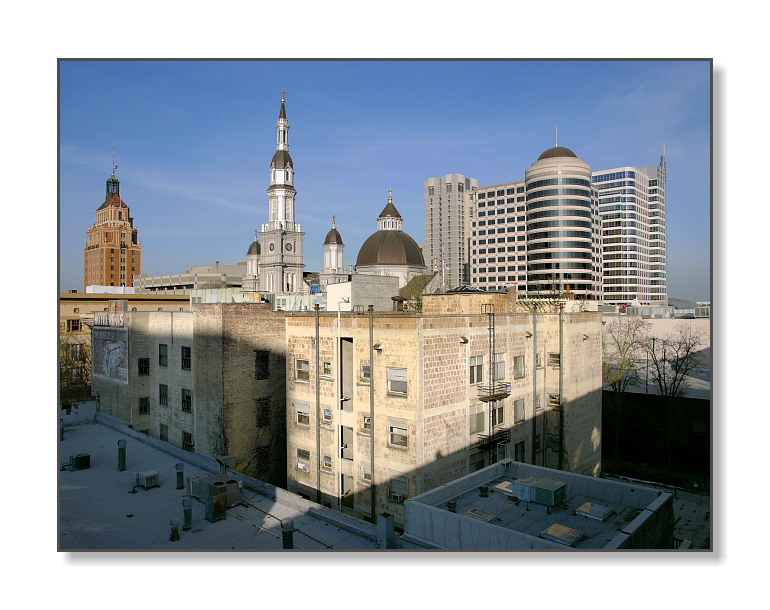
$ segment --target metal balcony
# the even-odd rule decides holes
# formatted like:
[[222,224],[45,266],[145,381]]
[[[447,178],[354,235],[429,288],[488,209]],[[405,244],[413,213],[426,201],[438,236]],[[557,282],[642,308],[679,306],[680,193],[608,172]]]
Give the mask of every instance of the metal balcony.
[[510,442],[510,429],[506,429],[491,433],[490,435],[479,435],[477,446],[481,449],[483,449],[503,443],[507,443]]
[[478,388],[478,399],[483,402],[497,401],[508,397],[511,393],[510,389],[512,384],[505,382],[497,382],[491,385],[483,385]]

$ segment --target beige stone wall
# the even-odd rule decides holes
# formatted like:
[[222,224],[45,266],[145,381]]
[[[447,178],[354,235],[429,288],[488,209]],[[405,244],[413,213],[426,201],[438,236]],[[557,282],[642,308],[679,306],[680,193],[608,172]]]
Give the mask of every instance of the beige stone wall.
[[[478,386],[469,384],[470,358],[482,355],[484,363],[483,385],[489,383],[489,316],[479,314],[482,300],[475,295],[454,295],[450,298],[435,297],[431,311],[442,311],[440,315],[375,313],[373,330],[375,349],[373,373],[375,404],[375,481],[377,485],[376,510],[393,513],[397,524],[403,523],[403,506],[388,499],[392,482],[406,475],[408,496],[423,492],[470,473],[469,455],[478,452],[479,435],[470,433],[470,411],[472,407],[484,410],[484,434],[490,434],[490,407],[478,399]],[[359,372],[361,364],[369,364],[369,315],[342,314],[338,331],[336,314],[319,315],[320,359],[331,359],[333,379],[321,379],[321,407],[329,409],[332,421],[320,424],[320,448],[316,448],[315,389],[315,315],[297,314],[287,317],[288,374],[287,397],[288,487],[315,499],[317,454],[331,456],[331,468],[320,470],[323,499],[335,506],[340,474],[352,476],[355,482],[353,506],[358,517],[370,514],[369,484],[362,477],[370,462],[370,434],[362,430],[361,418],[369,413],[369,384],[355,381],[349,413],[338,404],[336,337],[353,337],[353,371]],[[504,354],[505,381],[511,384],[511,395],[495,405],[502,408],[502,429],[510,429],[511,440],[504,456],[513,457],[513,445],[523,441],[528,464],[533,458],[533,415],[541,446],[535,457],[537,465],[558,466],[558,450],[548,449],[548,434],[559,435],[560,407],[549,403],[549,394],[559,395],[560,366],[549,365],[548,354],[559,354],[559,314],[538,314],[536,334],[531,314],[502,313],[495,316],[495,354]],[[565,314],[564,401],[565,469],[588,474],[598,474],[600,461],[601,417],[600,387],[601,383],[600,313]],[[408,389],[406,397],[388,393],[387,374],[388,367],[407,369]],[[387,437],[390,423],[404,424],[408,430],[408,448],[391,447]],[[340,425],[353,428],[351,460],[339,459]],[[307,384],[296,379],[296,360],[309,360],[309,378]],[[297,469],[296,449],[309,451],[308,473]],[[514,380],[514,356],[524,356],[524,376]],[[524,400],[525,418],[520,422],[514,422],[514,401]],[[297,405],[308,405],[308,423],[297,424]],[[491,295],[503,310],[510,295]],[[542,365],[535,370],[535,335]],[[535,383],[542,409],[534,413]],[[472,315],[449,315],[448,310],[475,311]],[[485,466],[490,462],[485,451]]]
[[[285,485],[285,415],[286,407],[285,384],[286,374],[285,315],[271,310],[270,304],[199,304],[194,307],[195,333],[195,348],[194,353],[197,442],[201,443],[199,450],[210,455],[235,455],[237,471],[276,485]],[[268,353],[267,378],[256,379],[257,350]]]

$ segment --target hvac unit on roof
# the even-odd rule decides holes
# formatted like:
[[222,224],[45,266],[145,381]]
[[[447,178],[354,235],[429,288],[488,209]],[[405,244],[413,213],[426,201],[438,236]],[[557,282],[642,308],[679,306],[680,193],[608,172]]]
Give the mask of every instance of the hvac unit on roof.
[[147,490],[159,486],[159,476],[157,472],[149,470],[137,473],[136,474],[136,486],[140,486]]

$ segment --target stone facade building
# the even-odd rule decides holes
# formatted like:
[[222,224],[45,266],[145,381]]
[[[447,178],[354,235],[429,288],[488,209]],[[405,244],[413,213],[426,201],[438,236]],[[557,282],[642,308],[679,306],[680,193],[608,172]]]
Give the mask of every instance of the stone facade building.
[[137,430],[186,450],[213,456],[234,456],[235,470],[275,485],[285,485],[285,322],[282,314],[272,312],[270,304],[199,304],[191,311],[128,312],[125,301],[112,301],[109,312],[95,315],[93,330],[93,390],[99,398],[100,410],[124,421]]
[[138,230],[134,226],[128,206],[120,197],[119,187],[120,183],[113,173],[106,182],[106,195],[104,201],[95,212],[95,223],[87,231],[87,237],[84,249],[84,288],[93,285],[116,286],[133,286],[133,276],[141,273],[141,246],[138,239]]
[[397,524],[403,524],[403,501],[505,458],[594,476],[600,473],[601,439],[601,313],[537,314],[515,313],[515,293],[479,293],[424,295],[421,315],[397,312],[292,314],[287,316],[287,489],[362,518],[384,511],[394,514]]
[[278,121],[276,125],[277,137],[276,149],[270,165],[270,185],[267,190],[269,199],[269,209],[268,222],[262,225],[259,234],[261,248],[258,257],[259,290],[275,293],[288,293],[309,292],[308,286],[303,282],[303,234],[301,224],[296,222],[295,209],[294,167],[289,151],[288,137],[289,125],[286,114],[284,97],[282,92],[281,106]]

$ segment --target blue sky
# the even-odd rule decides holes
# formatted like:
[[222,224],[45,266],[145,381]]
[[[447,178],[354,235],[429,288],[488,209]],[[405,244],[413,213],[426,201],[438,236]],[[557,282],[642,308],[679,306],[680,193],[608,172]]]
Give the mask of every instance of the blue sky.
[[286,90],[290,151],[295,164],[296,218],[303,225],[306,270],[318,270],[322,263],[322,243],[334,213],[345,244],[344,264],[354,264],[360,244],[376,229],[376,219],[392,187],[394,202],[404,218],[404,229],[419,243],[424,242],[423,183],[426,178],[457,172],[476,178],[481,186],[520,179],[542,151],[554,145],[557,123],[560,145],[567,146],[595,170],[623,166],[644,166],[658,163],[665,142],[667,167],[669,297],[699,300],[710,298],[710,63],[703,61],[426,61],[233,61],[64,61],[59,63],[60,107],[60,290],[82,289],[83,246],[111,170],[114,144],[122,197],[130,207],[142,246],[142,272],[157,275],[183,272],[187,266],[243,260],[256,228],[267,219],[268,168],[275,148],[275,129],[282,89]]

